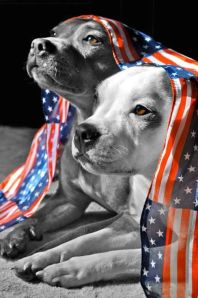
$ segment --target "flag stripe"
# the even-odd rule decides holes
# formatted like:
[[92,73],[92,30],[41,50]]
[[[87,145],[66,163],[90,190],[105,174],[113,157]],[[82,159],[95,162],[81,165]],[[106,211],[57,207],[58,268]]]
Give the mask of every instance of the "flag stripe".
[[172,243],[173,225],[175,214],[175,209],[171,208],[170,208],[167,219],[166,230],[166,242],[164,248],[164,259],[165,261],[163,262],[162,283],[162,297],[166,298],[170,298],[170,283],[171,279],[170,270],[170,255],[171,251],[170,247],[170,243]]
[[[170,171],[167,181],[164,196],[164,201],[166,204],[170,201],[173,188],[176,178],[179,166],[179,162],[185,142],[188,134],[191,121],[195,105],[195,101],[192,97],[191,82],[187,82],[187,86],[183,87],[181,102],[184,101],[186,102],[186,106],[183,102],[184,110],[180,127],[182,129],[183,127],[183,130],[176,146],[175,147],[174,153],[172,153],[173,157],[172,165],[169,167]],[[180,132],[179,130],[178,128],[178,132],[177,136]],[[177,117],[176,120],[177,122]]]
[[192,263],[192,296],[190,297],[194,298],[197,298],[198,296],[198,281],[197,277],[198,269],[198,216],[196,216],[196,220],[194,232],[194,237],[191,241],[193,242],[192,259],[193,260]]
[[193,250],[193,241],[192,241],[195,229],[197,214],[197,212],[193,210],[190,210],[190,221],[188,229],[187,237],[186,250],[186,283],[188,286],[186,289],[185,297],[188,298],[188,297],[192,297],[192,274],[193,258],[192,252]]
[[185,298],[186,284],[186,245],[187,239],[188,227],[190,216],[190,210],[188,209],[182,209],[182,213],[180,230],[179,234],[178,247],[177,266],[177,297],[180,298]]

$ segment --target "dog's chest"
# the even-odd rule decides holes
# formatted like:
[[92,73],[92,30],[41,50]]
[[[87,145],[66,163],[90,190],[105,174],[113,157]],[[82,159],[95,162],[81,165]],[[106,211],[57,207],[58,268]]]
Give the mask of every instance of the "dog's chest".
[[105,208],[111,211],[114,211],[105,199],[105,195],[101,182],[100,176],[93,175],[85,173],[81,171],[79,171],[77,178],[73,179],[72,182],[78,187],[87,195],[97,202]]

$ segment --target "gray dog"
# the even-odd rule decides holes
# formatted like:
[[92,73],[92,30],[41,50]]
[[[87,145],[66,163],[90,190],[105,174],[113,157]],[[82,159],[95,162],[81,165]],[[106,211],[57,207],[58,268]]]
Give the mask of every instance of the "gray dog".
[[[95,105],[94,100],[94,94],[96,85],[106,78],[119,71],[117,64],[113,56],[111,44],[107,33],[102,25],[91,19],[84,19],[76,18],[60,24],[52,30],[52,37],[35,39],[32,43],[27,63],[27,70],[29,74],[38,84],[42,88],[47,88],[68,99],[77,107],[77,113],[70,139],[64,149],[61,161],[60,178],[58,190],[54,197],[50,198],[42,209],[38,210],[33,217],[18,225],[1,242],[1,255],[7,257],[14,257],[25,250],[28,242],[32,239],[38,239],[40,235],[47,231],[51,231],[63,227],[79,218],[85,211],[91,201],[95,201],[111,212],[115,215],[111,220],[104,223],[103,226],[112,223],[109,227],[109,236],[99,241],[102,244],[101,249],[98,244],[98,251],[102,251],[109,250],[108,243],[112,243],[112,251],[114,248],[114,240],[115,234],[127,234],[138,229],[138,224],[132,218],[129,211],[129,204],[130,184],[129,177],[121,176],[98,176],[91,174],[82,168],[78,162],[76,162],[71,153],[71,142],[76,125],[80,123],[92,114]],[[24,277],[34,275],[38,268],[34,268],[34,270],[30,267],[24,269]],[[95,130],[91,130],[82,137],[94,140],[97,136]],[[128,247],[133,245],[129,236]],[[101,225],[98,228],[94,226],[93,231],[99,229]],[[83,228],[80,234],[85,233]],[[122,146],[118,150],[123,151]],[[98,252],[94,249],[93,253]],[[136,246],[140,246],[137,242]]]

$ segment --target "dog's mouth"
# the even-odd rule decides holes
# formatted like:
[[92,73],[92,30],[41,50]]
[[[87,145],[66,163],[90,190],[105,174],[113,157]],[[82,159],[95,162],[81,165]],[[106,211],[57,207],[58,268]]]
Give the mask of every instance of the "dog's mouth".
[[48,56],[42,59],[35,56],[33,57],[28,57],[27,63],[26,65],[26,69],[29,76],[34,79],[35,82],[42,88],[47,88],[55,92],[60,93],[60,91],[62,91],[71,94],[78,94],[82,93],[82,91],[80,87],[76,86],[77,85],[76,83],[74,88],[73,85],[73,79],[71,73],[67,72],[67,65],[64,66],[58,61],[52,56]]
[[[83,151],[85,152],[80,151],[76,148],[74,144],[72,144],[72,152],[73,156],[81,165],[85,170],[93,174],[116,174],[131,175],[133,172],[133,170],[124,169],[124,170],[118,165],[123,163],[119,157],[111,156],[100,154],[94,153],[96,154],[89,154],[89,151]],[[94,152],[94,147],[93,150]]]

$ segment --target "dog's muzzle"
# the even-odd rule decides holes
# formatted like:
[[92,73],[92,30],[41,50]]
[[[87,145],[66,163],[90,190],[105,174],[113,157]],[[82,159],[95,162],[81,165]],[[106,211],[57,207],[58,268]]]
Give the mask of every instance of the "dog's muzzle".
[[77,148],[78,148],[79,152],[83,154],[89,147],[94,145],[101,135],[97,128],[91,124],[84,123],[84,124],[79,125],[76,130],[74,138],[74,143]]

